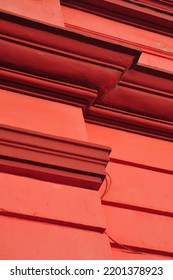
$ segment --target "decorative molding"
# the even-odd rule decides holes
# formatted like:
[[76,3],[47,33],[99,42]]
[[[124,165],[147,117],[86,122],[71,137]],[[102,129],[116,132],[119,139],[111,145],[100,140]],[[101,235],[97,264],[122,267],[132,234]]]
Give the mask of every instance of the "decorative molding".
[[83,109],[85,120],[91,122],[113,127],[141,134],[172,141],[173,137],[173,133],[172,125],[173,121],[172,106],[173,106],[172,95],[173,82],[171,73],[161,69],[156,69],[150,65],[140,65],[139,60],[141,53],[140,51],[126,45],[123,45],[108,39],[101,39],[94,35],[93,36],[80,33],[61,28],[57,28],[29,20],[5,13],[2,13],[1,27],[2,39],[0,49],[1,63],[2,67],[0,68],[1,88],[68,104],[79,106]]
[[154,119],[142,116],[141,117],[137,114],[129,113],[125,111],[102,106],[96,105],[98,106],[92,106],[89,111],[87,115],[87,121],[90,123],[94,123],[100,125],[101,123],[109,127],[119,129],[130,132],[137,133],[143,135],[161,139],[169,141],[173,141],[173,127],[172,122],[167,122],[157,121]]
[[140,51],[121,45],[101,40],[66,30],[62,28],[57,28],[8,14],[2,12],[1,26],[2,40],[0,56],[1,63],[0,74],[2,87],[8,89],[18,91],[25,94],[30,94],[53,100],[79,106],[86,112],[96,99],[99,91],[107,90],[115,87],[126,68],[131,67],[135,61],[140,57]]
[[65,0],[61,0],[61,4],[91,13],[112,19],[118,21],[126,23],[140,28],[157,32],[165,35],[172,36],[172,18],[173,12],[169,10],[172,4],[161,1],[149,0],[145,2],[141,0],[135,1],[137,0],[118,0],[120,1],[112,0],[107,0],[103,1],[97,0],[83,0],[79,2],[75,0],[69,1]]
[[66,138],[49,136],[49,135],[39,133],[0,125],[0,148],[1,152],[0,159],[0,171],[34,178],[42,180],[76,186],[84,188],[97,190],[105,177],[105,169],[109,159],[110,148],[98,145]]
[[10,70],[5,68],[0,68],[1,88],[14,91],[20,93],[53,101],[66,103],[67,104],[77,106],[82,108],[85,113],[94,102],[97,95],[97,90],[91,89],[76,85],[74,85],[56,80],[53,80],[28,74],[17,71]]
[[141,6],[150,8],[151,9],[155,10],[159,12],[170,14],[170,15],[173,14],[172,10],[169,8],[173,8],[173,2],[168,0],[125,0],[133,3],[135,3],[137,5],[141,5]]

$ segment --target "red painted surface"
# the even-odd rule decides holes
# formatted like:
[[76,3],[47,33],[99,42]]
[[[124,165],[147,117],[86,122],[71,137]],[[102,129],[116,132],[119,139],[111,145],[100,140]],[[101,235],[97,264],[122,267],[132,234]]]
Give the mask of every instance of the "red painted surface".
[[169,252],[173,252],[173,245],[172,236],[173,228],[172,217],[167,217],[159,215],[151,214],[139,211],[135,211],[126,209],[122,209],[115,207],[105,205],[104,207],[107,224],[107,231],[112,238],[116,240],[121,244],[128,245],[145,248],[150,248],[150,250],[157,250]]
[[10,12],[14,14],[20,15],[37,21],[44,22],[48,24],[59,26],[64,26],[64,22],[63,19],[59,0],[43,0],[39,1],[31,0],[24,0],[26,1],[20,0],[15,0],[15,3],[11,1],[0,0],[0,5],[1,9]]
[[[99,1],[95,0],[69,1],[53,1],[19,1],[12,2],[0,0],[3,12],[1,26],[2,34],[0,75],[2,79],[0,113],[1,130],[0,185],[1,192],[0,203],[0,225],[1,259],[161,259],[173,259],[173,222],[172,189],[173,159],[172,68],[172,56],[171,19],[168,13],[171,4],[159,4],[153,0],[139,0],[144,5],[139,5],[138,1]],[[99,191],[98,189],[105,176],[105,170],[108,174]],[[110,147],[112,150],[108,166],[109,157]]]
[[[161,69],[157,70],[149,65],[141,65],[139,63],[141,52],[134,46],[129,47],[116,42],[86,35],[65,29],[56,29],[52,27],[41,24],[35,23],[3,13],[2,20],[2,27],[3,39],[1,45],[1,59],[3,67],[0,72],[3,78],[3,87],[9,90],[15,90],[21,93],[58,101],[69,104],[82,107],[86,119],[96,123],[105,124],[113,127],[156,137],[167,140],[172,141],[173,130],[171,123],[173,119],[171,108],[172,104],[171,92],[173,84],[171,72]],[[10,57],[5,55],[6,52],[10,53]],[[24,59],[27,56],[31,58],[28,60]],[[25,40],[25,44],[21,43]]]
[[[104,201],[110,203],[127,207],[132,208],[136,206],[137,209],[144,207],[143,211],[156,213],[160,213],[159,211],[165,212],[171,216],[173,211],[172,194],[173,177],[172,174],[169,174],[169,170],[162,170],[162,171],[149,167],[151,166],[137,165],[133,165],[133,162],[125,162],[121,161],[121,163],[110,162],[107,167],[107,171],[111,176],[112,181],[112,185],[109,191],[104,197]],[[104,182],[100,191],[100,194],[104,192],[106,186],[106,182]]]
[[151,48],[151,51],[156,51],[157,49],[167,54],[171,54],[173,50],[172,43],[172,39],[169,37],[163,35],[157,34],[157,37],[154,32],[150,32],[146,30],[142,30],[142,36],[141,33],[141,28],[134,27],[123,23],[101,17],[101,16],[96,15],[82,11],[67,7],[63,7],[63,15],[65,23],[67,26],[95,34],[95,35],[99,35],[107,38],[116,40],[120,42],[130,43],[137,46],[139,48],[146,49]]
[[48,134],[25,130],[20,128],[16,128],[2,124],[0,128],[1,141],[0,146],[1,153],[0,158],[0,165],[1,171],[23,176],[27,176],[38,179],[57,183],[68,184],[79,187],[98,190],[105,176],[105,168],[108,162],[111,149],[108,147],[77,140],[61,137],[56,137]]
[[30,221],[21,219],[11,218],[3,216],[0,216],[0,239],[4,241],[1,245],[1,251],[0,258],[9,260],[14,259],[58,259],[110,259],[111,255],[110,247],[108,245],[108,239],[106,235],[91,231],[76,229],[76,228],[61,226],[50,224]]
[[129,250],[128,254],[122,250],[121,249],[113,248],[112,249],[113,259],[128,260],[159,260],[170,260],[170,257],[168,256],[154,254],[144,253],[130,252]]
[[157,70],[163,70],[163,71],[172,73],[172,62],[171,58],[166,58],[161,56],[157,56],[157,60],[155,55],[143,52],[140,57],[139,62],[138,60],[138,65],[147,66],[149,66]]
[[113,158],[139,164],[168,170],[172,171],[173,162],[172,157],[173,159],[173,146],[172,142],[164,141],[156,139],[122,131],[90,124],[87,124],[88,139],[92,142],[96,142],[99,144],[103,145],[105,144],[113,148],[110,157]]
[[[172,158],[171,156],[173,144],[171,143],[121,131],[90,124],[87,124],[87,128],[89,140],[104,144],[110,145],[112,149],[110,161],[107,167],[107,184],[104,182],[100,190],[100,196],[104,195],[102,199],[102,203],[104,208],[106,219],[106,231],[110,237],[120,244],[128,246],[133,250],[140,250],[140,248],[145,248],[142,255],[131,252],[127,253],[122,253],[117,249],[114,248],[115,244],[111,241],[112,250],[114,258],[141,259],[161,259],[173,257],[173,247],[172,236],[173,230],[172,225],[173,211],[172,200],[173,192],[172,187],[173,181]],[[104,194],[107,188],[109,190]]]
[[81,109],[76,107],[44,100],[36,98],[30,96],[22,95],[4,90],[1,90],[1,103],[0,118],[2,124],[26,129],[35,131],[56,136],[61,136],[69,138],[76,138],[80,140],[87,140],[87,135]]
[[98,192],[94,192],[90,190],[80,189],[74,187],[51,183],[23,177],[2,173],[0,173],[0,183],[1,181],[0,189],[1,193],[0,202],[2,215],[15,216],[20,218],[46,222],[51,224],[51,223],[67,225],[73,225],[73,227],[82,228],[86,228],[103,232],[105,227],[104,217],[100,199]]

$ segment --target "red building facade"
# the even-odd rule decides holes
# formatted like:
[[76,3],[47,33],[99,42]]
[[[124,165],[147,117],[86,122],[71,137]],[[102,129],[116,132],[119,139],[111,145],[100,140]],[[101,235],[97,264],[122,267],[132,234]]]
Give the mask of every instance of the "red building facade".
[[9,2],[1,0],[1,28],[2,38],[0,48],[1,105],[0,114],[0,186],[1,190],[0,203],[0,259],[173,259],[173,143],[173,109],[172,92],[173,54],[172,23],[173,5],[172,1],[161,0],[157,1],[151,0],[68,1],[34,0]]

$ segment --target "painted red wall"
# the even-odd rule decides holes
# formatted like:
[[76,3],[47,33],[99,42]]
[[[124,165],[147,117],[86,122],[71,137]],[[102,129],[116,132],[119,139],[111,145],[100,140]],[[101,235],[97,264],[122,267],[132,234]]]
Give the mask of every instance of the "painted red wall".
[[[15,165],[9,169],[3,167],[9,164],[3,161],[4,157],[0,159],[0,187],[1,191],[0,202],[0,240],[1,248],[0,259],[111,259],[111,252],[108,237],[104,234],[105,224],[105,220],[104,213],[98,191],[86,189],[87,181],[88,181],[88,189],[94,177],[86,177],[85,183],[75,184],[82,187],[75,187],[68,175],[71,169],[66,173],[67,178],[64,180],[68,184],[49,183],[51,172],[46,177],[46,182],[39,176],[40,180],[34,179],[28,177],[35,177],[30,170],[22,171],[15,171]],[[70,139],[75,144],[80,146],[76,149],[81,150],[81,144],[88,145],[86,126],[83,117],[81,108],[24,95],[4,90],[1,90],[1,104],[0,117],[3,127],[15,128],[29,131],[41,135],[57,136],[61,139]],[[69,151],[67,146],[65,155],[61,157],[61,150],[58,153],[62,162],[56,163],[61,166],[66,163],[67,157],[73,158],[74,149]],[[1,141],[1,153],[4,154],[7,147],[8,151],[11,147],[8,138]],[[40,147],[31,146],[29,149],[31,153],[30,156],[34,162],[34,151],[38,150],[42,147],[40,139]],[[75,157],[73,163],[73,168],[82,169],[78,162],[80,158]],[[92,168],[92,163],[87,163],[87,153],[82,160],[86,161],[86,168]],[[14,149],[10,155],[14,162],[17,153]],[[12,145],[19,143],[19,139],[15,138]],[[4,138],[2,129],[0,132],[1,138]],[[21,144],[17,144],[15,149],[20,148]],[[46,153],[39,156],[46,158]],[[58,176],[55,182],[61,181]],[[26,147],[26,155],[29,150]],[[2,173],[9,172],[15,174]],[[93,167],[97,169],[97,165]],[[25,153],[21,151],[20,154]]]
[[15,14],[20,15],[27,18],[36,20],[37,21],[46,23],[51,25],[60,26],[64,27],[64,21],[62,15],[62,11],[60,5],[60,1],[58,0],[40,0],[42,1],[28,0],[23,1],[21,0],[16,0],[15,3],[11,1],[0,0],[0,3],[1,9],[9,12]]
[[[114,248],[115,243],[111,242],[113,254],[115,259],[121,258],[132,259],[146,259],[169,258],[166,254],[170,252],[170,259],[173,248],[172,232],[173,232],[172,214],[173,208],[172,202],[173,192],[172,187],[173,183],[172,170],[173,144],[169,142],[108,128],[90,124],[87,124],[87,128],[89,140],[97,143],[112,146],[112,151],[110,157],[110,161],[107,167],[107,177],[110,187],[108,191],[101,200],[106,218],[106,231],[108,235],[120,244],[127,245],[138,249],[142,248],[146,248],[146,253],[140,254],[133,254],[126,253]],[[106,182],[104,182],[100,190],[100,196],[104,193],[106,186]],[[164,251],[159,255],[155,255],[160,251]]]
[[[173,206],[172,202],[173,192],[172,166],[173,150],[172,142],[154,135],[145,136],[145,122],[143,132],[138,131],[138,124],[135,132],[120,128],[114,127],[111,119],[109,124],[104,122],[106,117],[102,115],[99,120],[91,117],[94,106],[103,94],[101,102],[108,102],[105,109],[113,113],[112,100],[117,97],[123,103],[122,92],[118,87],[120,79],[127,74],[126,70],[132,67],[136,62],[136,68],[146,66],[153,71],[160,71],[159,75],[153,74],[154,80],[146,81],[146,87],[140,85],[148,95],[141,103],[134,98],[135,102],[130,107],[145,114],[139,116],[137,111],[134,120],[150,121],[152,116],[147,117],[146,107],[152,115],[153,104],[157,103],[163,105],[161,112],[155,122],[169,127],[172,118],[169,101],[169,111],[164,105],[170,96],[171,80],[164,76],[172,72],[172,40],[170,36],[115,20],[96,14],[64,5],[58,1],[17,1],[11,2],[0,0],[2,10],[9,14],[35,21],[61,29],[59,37],[63,38],[63,28],[68,29],[70,38],[76,37],[78,32],[88,36],[90,50],[86,46],[86,42],[74,41],[72,46],[73,54],[70,53],[62,38],[62,46],[56,49],[56,42],[52,38],[56,29],[46,29],[48,42],[44,50],[43,29],[39,34],[39,40],[43,40],[38,47],[37,40],[33,41],[32,34],[28,32],[25,44],[20,38],[5,36],[2,52],[8,52],[8,59],[3,58],[2,72],[8,72],[8,82],[4,73],[1,89],[0,118],[2,156],[0,160],[0,187],[1,191],[0,202],[0,259],[173,259]],[[121,45],[121,51],[111,58],[109,53],[114,54],[111,46],[108,53],[104,50],[102,60],[98,62],[100,56],[94,57],[95,49],[101,47],[95,40],[103,40],[103,45],[112,43],[128,45],[128,54]],[[132,101],[129,96],[130,91],[127,86],[124,96],[125,100],[122,106],[127,107]],[[28,133],[31,137],[40,137],[40,145],[36,142],[28,143],[24,142]],[[130,71],[134,85],[144,79],[135,72]],[[158,95],[147,93],[148,87],[158,92],[156,85],[158,80],[161,87]],[[41,147],[46,138],[51,143],[57,142],[57,147],[51,146]],[[21,68],[17,63],[16,56],[22,48]],[[13,130],[20,138],[11,139],[8,133]],[[31,169],[26,165],[25,150],[27,150]],[[46,155],[50,160],[49,165],[45,171],[44,167]],[[168,83],[168,92],[164,91],[162,79]],[[63,142],[63,152],[58,149],[58,142]],[[114,69],[113,64],[117,57],[119,65]],[[28,52],[30,59],[28,65],[25,57]],[[36,161],[34,155],[40,153],[41,157]],[[20,166],[16,173],[15,161]],[[45,86],[43,95],[40,84]],[[8,146],[11,154],[7,155]],[[153,114],[157,115],[158,107]],[[39,175],[47,173],[43,178]],[[52,40],[55,44],[50,47]],[[107,173],[105,181],[105,167]],[[57,176],[52,179],[52,174]],[[21,158],[15,158],[20,154]],[[165,117],[167,110],[169,114]]]
[[[90,141],[109,146],[113,149],[110,156],[110,161],[107,167],[107,179],[111,189],[103,196],[102,203],[106,218],[107,225],[106,232],[117,242],[133,249],[145,248],[146,253],[140,254],[134,254],[129,252],[125,253],[121,247],[117,248],[116,244],[110,240],[113,254],[113,258],[139,259],[156,258],[172,258],[173,246],[172,236],[173,232],[172,214],[173,210],[172,202],[173,192],[172,188],[173,182],[172,173],[173,159],[173,146],[172,142],[152,138],[92,124],[88,123],[87,128],[88,136]],[[67,6],[63,6],[63,14],[66,26],[75,30],[101,37],[105,39],[128,44],[143,51],[138,61],[138,65],[144,65],[150,68],[157,69],[172,73],[172,39],[168,36],[134,26],[106,17],[102,17],[97,13],[90,14],[86,9],[77,10],[73,7]],[[104,194],[106,186],[106,182],[104,182],[100,191],[100,195]],[[123,93],[117,90],[117,95]],[[132,101],[127,98],[127,103]],[[163,103],[162,110],[165,106]]]

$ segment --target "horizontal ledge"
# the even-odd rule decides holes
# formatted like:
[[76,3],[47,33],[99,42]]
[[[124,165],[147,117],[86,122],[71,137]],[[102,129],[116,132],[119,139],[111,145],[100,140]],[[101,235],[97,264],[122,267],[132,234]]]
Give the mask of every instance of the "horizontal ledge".
[[115,158],[110,158],[110,162],[118,163],[119,164],[126,165],[142,169],[144,169],[156,172],[163,173],[171,175],[173,175],[173,170],[161,168],[153,166],[151,166],[147,165],[134,162],[124,160]]
[[[77,32],[60,27],[56,27],[31,20],[8,13],[4,11],[1,12],[2,24],[2,35],[15,40],[25,40],[22,42],[27,42],[31,44],[37,44],[48,49],[51,48],[55,50],[64,51],[71,55],[76,55],[80,58],[90,59],[94,62],[100,64],[104,63],[114,68],[116,65],[116,59],[119,57],[114,53],[123,53],[128,59],[128,66],[130,66],[134,59],[139,59],[141,51],[127,45],[116,42],[105,40],[98,37],[86,34],[82,32]],[[127,67],[126,64],[121,65],[122,61],[118,59],[119,63],[119,66]]]
[[[4,39],[1,44],[2,52],[2,64],[3,68],[0,73],[3,81],[1,87],[24,94],[33,95],[38,97],[69,104],[82,108],[84,112],[86,120],[91,122],[161,139],[172,141],[173,129],[170,114],[172,101],[170,92],[172,84],[171,75],[162,71],[158,71],[145,67],[139,66],[138,63],[141,52],[136,49],[106,39],[101,39],[94,35],[87,35],[79,31],[75,32],[67,29],[58,28],[2,12],[2,34]],[[163,106],[160,113],[155,101],[159,100],[161,105],[167,101],[167,107],[169,111]],[[133,97],[134,102],[127,104],[127,99]],[[125,99],[121,96],[122,86]],[[11,53],[9,58],[3,52]],[[132,80],[134,77],[138,77],[137,81]],[[145,80],[150,81],[145,85]],[[159,85],[164,85],[160,90]],[[135,108],[136,100],[138,109]],[[25,57],[31,57],[27,61]],[[20,53],[18,58],[16,52]]]
[[55,224],[61,226],[72,227],[76,229],[83,229],[92,231],[96,231],[102,233],[105,231],[105,228],[103,228],[95,226],[82,224],[78,223],[70,222],[59,220],[52,219],[36,216],[29,215],[25,215],[18,213],[13,212],[9,212],[1,208],[0,209],[0,216],[4,216],[8,217],[15,218],[32,221],[34,222],[38,222],[51,224]]
[[25,177],[7,174],[0,172],[0,214],[9,216],[43,222],[70,226],[87,228],[92,230],[101,231],[105,228],[105,225],[102,207],[98,192],[86,189],[73,187],[69,185],[64,186],[64,185],[55,183],[45,182]]
[[111,236],[112,241],[110,240],[111,247],[120,249],[124,251],[124,252],[131,253],[135,255],[136,254],[150,254],[154,255],[167,256],[173,258],[173,252],[159,250],[153,249],[142,247],[138,247],[131,245],[122,244],[118,243],[115,239],[115,242],[114,242],[112,237]]
[[[168,35],[172,35],[172,31],[171,26],[172,26],[172,22],[171,18],[172,14],[168,8],[164,10],[158,6],[156,6],[142,2],[136,1],[137,2],[127,1],[101,1],[97,0],[93,2],[92,0],[84,0],[79,2],[75,0],[72,1],[62,0],[62,4],[69,7],[80,9],[86,12],[88,12],[115,20],[141,28],[159,33]],[[165,7],[170,7],[165,4]]]
[[103,199],[102,202],[103,205],[112,206],[112,207],[116,207],[124,209],[132,210],[133,211],[137,211],[141,212],[148,213],[156,215],[164,216],[169,217],[173,217],[173,212],[164,211],[155,209],[148,208],[134,205],[122,203],[115,202],[109,201],[107,201]]
[[60,137],[56,137],[31,131],[30,131],[0,125],[0,144],[1,148],[0,165],[0,170],[2,171],[35,178],[48,181],[66,184],[71,184],[80,187],[95,189],[99,188],[105,176],[105,169],[109,159],[110,148],[86,142]]
[[91,107],[86,117],[86,121],[92,123],[103,125],[103,124],[109,127],[118,129],[135,133],[147,136],[165,140],[173,142],[173,127],[171,122],[168,122],[160,120],[153,118],[148,118],[144,116],[130,113],[122,110],[110,109],[109,107],[99,106],[95,105],[97,106],[91,106]]
[[48,79],[24,73],[18,71],[14,71],[1,67],[0,70],[1,84],[1,88],[7,89],[13,91],[23,94],[30,95],[36,97],[58,102],[61,102],[75,106],[81,107],[85,110],[91,105],[92,105],[96,98],[99,91],[96,90],[75,85],[68,83],[64,83],[60,81],[56,80]]

